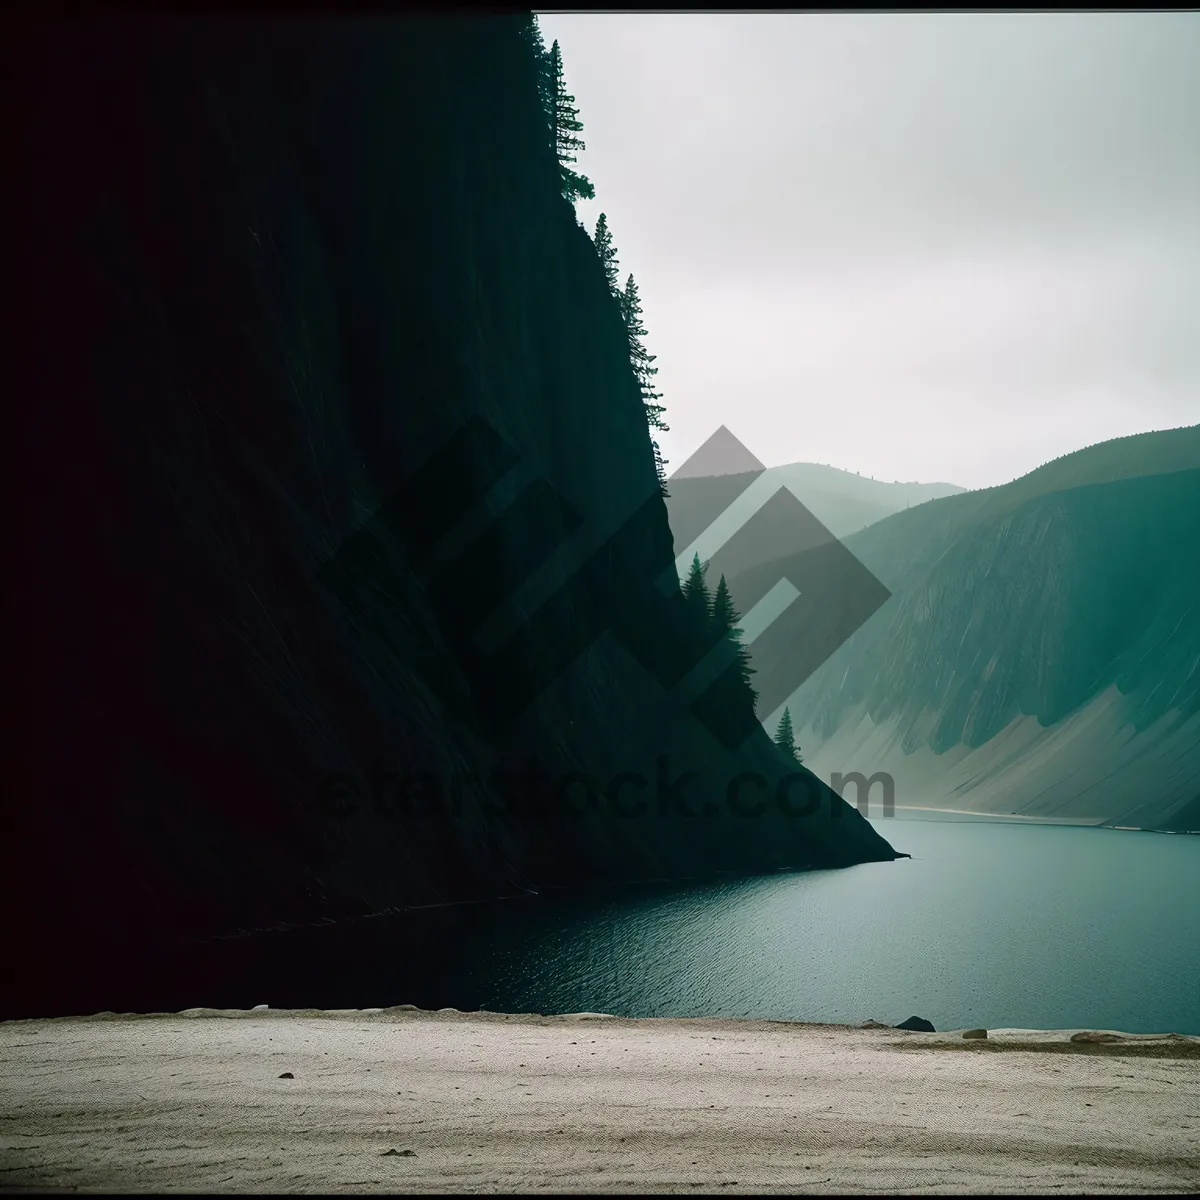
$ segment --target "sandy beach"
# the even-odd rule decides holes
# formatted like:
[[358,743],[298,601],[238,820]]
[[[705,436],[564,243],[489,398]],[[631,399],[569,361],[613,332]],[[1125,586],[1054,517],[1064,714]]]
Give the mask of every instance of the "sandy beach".
[[181,1014],[13,1021],[0,1026],[0,1190],[531,1192],[1185,1192],[1200,1189],[1200,1038],[1125,1036],[1122,1041],[1073,1043],[1070,1031],[991,1030],[986,1040],[879,1029],[739,1020],[621,1019],[589,1014],[553,1017],[388,1009],[346,1012],[190,1010]]

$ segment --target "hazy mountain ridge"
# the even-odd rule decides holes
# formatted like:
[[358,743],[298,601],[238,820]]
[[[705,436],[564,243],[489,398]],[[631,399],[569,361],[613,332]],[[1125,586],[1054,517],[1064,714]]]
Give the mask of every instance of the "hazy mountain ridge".
[[981,517],[1009,511],[1035,496],[1074,487],[1188,470],[1200,466],[1200,425],[1150,432],[1094,444],[1053,460],[1008,483],[952,497],[933,498],[917,515],[911,510],[894,513],[872,527],[847,536],[847,543],[866,563],[866,556],[879,556],[882,545],[904,546],[905,552],[927,550],[964,531]]
[[[894,595],[791,697],[790,706],[809,764],[821,770],[886,770],[911,780],[906,802],[1034,810],[1040,793],[1067,795],[1066,777],[1076,775],[1079,789],[1064,801],[1079,818],[1120,822],[1137,808],[1140,822],[1164,824],[1200,791],[1200,728],[1190,749],[1187,731],[1200,719],[1200,523],[1200,426],[1105,442],[1061,458],[1008,485],[938,500],[892,516],[845,541],[848,547]],[[1019,763],[1046,754],[1057,738],[1056,761],[1016,783]],[[787,669],[786,655],[776,662],[754,661],[762,679]],[[1040,732],[1013,738],[1012,731],[1030,719]]]
[[[702,537],[697,546],[703,559],[710,556],[705,548],[719,545],[782,486],[786,486],[835,537],[845,537],[897,512],[937,499],[962,493],[965,489],[949,483],[889,482],[815,463],[795,463],[734,475],[692,475],[671,477],[667,505],[675,541],[676,555],[688,557],[697,537]],[[708,496],[724,491],[735,497],[710,525],[698,514],[708,511]]]

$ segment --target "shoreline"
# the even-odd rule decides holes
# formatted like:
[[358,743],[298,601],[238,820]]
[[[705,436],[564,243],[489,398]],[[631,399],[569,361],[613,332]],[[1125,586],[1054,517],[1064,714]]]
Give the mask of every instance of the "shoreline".
[[375,1010],[217,1010],[26,1019],[0,1024],[0,1191],[21,1187],[146,1191],[744,1192],[1186,1192],[1200,1187],[1200,1037],[1097,1031],[1120,1041],[1071,1042],[1072,1030],[991,1030],[987,1039],[964,1040],[960,1030],[940,1033],[739,1018],[625,1018],[590,1013],[555,1015],[431,1011],[400,1006]]
[[[465,1010],[449,1007],[428,1010],[408,1003],[383,1007],[349,1008],[281,1008],[263,1004],[250,1008],[218,1008],[199,1006],[177,1011],[128,1012],[108,1010],[66,1015],[0,1019],[0,1033],[13,1026],[40,1024],[218,1020],[293,1020],[297,1019],[386,1021],[427,1019],[501,1022],[517,1025],[559,1025],[564,1023],[603,1022],[607,1025],[651,1028],[672,1026],[751,1030],[804,1030],[891,1033],[903,1039],[961,1039],[965,1030],[956,1029],[927,1033],[871,1021],[855,1023],[810,1021],[784,1018],[722,1016],[627,1016],[593,1011],[565,1013],[511,1012],[485,1009]],[[988,1027],[989,1038],[1009,1041],[1026,1037],[1041,1042],[1068,1041],[1076,1034],[1091,1033],[1104,1035],[1113,1045],[1168,1041],[1200,1047],[1200,1034],[1182,1034],[1176,1031],[1146,1033],[1092,1029],[1048,1029],[1020,1027]]]
[[940,807],[896,804],[894,808],[896,812],[932,813],[933,817],[924,819],[936,821],[936,814],[969,817],[979,823],[1023,823],[1075,828],[1096,828],[1124,832],[1146,832],[1173,835],[1200,836],[1200,830],[1176,830],[1147,827],[1116,825],[1101,819],[1089,818],[1061,818],[1009,813],[995,813],[986,811],[954,809]]

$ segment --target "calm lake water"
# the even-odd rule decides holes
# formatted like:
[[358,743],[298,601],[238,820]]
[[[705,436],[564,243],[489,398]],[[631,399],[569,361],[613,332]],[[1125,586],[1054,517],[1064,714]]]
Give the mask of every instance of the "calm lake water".
[[[1095,1028],[1200,1034],[1200,837],[1070,827],[892,819],[876,825],[910,860],[682,888],[612,892],[601,899],[533,901],[494,907],[474,928],[461,928],[440,999],[463,1009],[548,1012],[597,1011],[629,1016],[731,1016],[855,1023],[870,1018],[894,1024],[916,1013],[943,1030],[964,1027]],[[411,998],[396,996],[375,1003],[400,1003]]]
[[[918,1014],[942,1030],[967,1027],[1093,1028],[1200,1034],[1200,837],[1015,823],[898,819],[876,822],[884,837],[914,859],[711,884],[612,888],[576,897],[544,896],[486,905],[466,905],[225,943],[210,960],[188,950],[188,976],[162,1005],[167,1012],[192,1005],[355,1008],[401,1004],[504,1012],[604,1012],[627,1016],[730,1016],[854,1023],[870,1018],[892,1024]],[[146,1009],[146,997],[138,994],[125,1010]]]

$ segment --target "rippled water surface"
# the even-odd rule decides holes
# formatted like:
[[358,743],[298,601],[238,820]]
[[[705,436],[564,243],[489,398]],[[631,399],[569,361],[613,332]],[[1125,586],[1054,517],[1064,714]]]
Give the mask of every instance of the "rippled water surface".
[[458,927],[438,998],[463,1009],[550,1012],[597,1011],[633,1016],[720,1015],[844,1022],[873,1018],[893,1024],[915,1013],[946,1029],[970,1026],[1052,1028],[1087,1027],[1200,1034],[1200,838],[1073,827],[903,820],[878,823],[882,833],[914,860],[680,888],[617,890],[585,900],[536,900],[496,907]]

